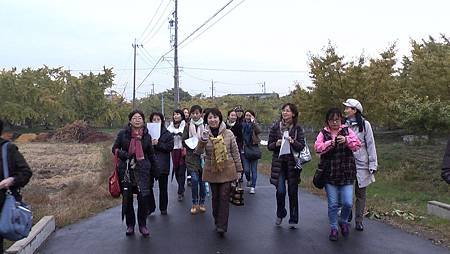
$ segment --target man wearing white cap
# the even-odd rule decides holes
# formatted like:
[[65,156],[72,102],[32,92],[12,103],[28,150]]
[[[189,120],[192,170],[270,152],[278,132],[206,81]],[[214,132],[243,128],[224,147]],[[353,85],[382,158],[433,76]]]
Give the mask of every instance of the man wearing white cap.
[[362,114],[363,110],[362,104],[356,99],[349,99],[342,103],[346,106],[344,111],[347,118],[346,123],[357,135],[361,142],[361,148],[353,153],[355,158],[357,173],[357,180],[355,184],[355,194],[356,198],[355,207],[355,229],[362,232],[364,228],[362,223],[363,221],[366,199],[366,187],[376,180],[374,176],[377,170],[377,157],[375,143],[371,124],[366,120],[364,118]]

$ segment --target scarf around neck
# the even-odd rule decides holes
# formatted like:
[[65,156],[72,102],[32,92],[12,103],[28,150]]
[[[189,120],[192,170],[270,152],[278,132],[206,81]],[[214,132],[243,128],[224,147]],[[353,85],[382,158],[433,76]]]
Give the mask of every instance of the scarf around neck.
[[238,121],[236,121],[232,123],[228,120],[227,121],[227,125],[230,127],[234,127],[237,122]]
[[131,139],[128,151],[128,154],[131,155],[135,154],[136,156],[136,160],[140,161],[145,159],[145,158],[142,146],[143,130],[143,128],[142,128],[135,130],[132,127],[131,132]]
[[200,120],[194,121],[192,118],[189,125],[189,138],[193,137],[195,134],[199,140],[200,139],[203,131],[204,130],[203,119],[203,118],[198,119]]
[[245,142],[245,144],[250,145],[251,145],[252,141],[253,128],[252,123],[244,121],[243,124],[243,138]]
[[290,131],[292,129],[293,125],[293,123],[292,122],[288,124],[289,123],[284,122],[282,119],[280,122],[280,129],[281,133],[284,133],[284,131]]
[[216,170],[220,172],[224,169],[224,163],[226,162],[227,158],[227,151],[223,135],[219,135],[216,137],[210,136],[209,138],[213,145],[213,156],[212,160]]

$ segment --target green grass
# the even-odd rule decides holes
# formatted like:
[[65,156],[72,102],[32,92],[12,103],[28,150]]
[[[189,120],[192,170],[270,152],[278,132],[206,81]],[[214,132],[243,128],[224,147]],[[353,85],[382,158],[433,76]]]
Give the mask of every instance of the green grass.
[[[450,246],[450,221],[433,216],[427,214],[427,202],[433,200],[450,204],[450,195],[449,186],[440,177],[442,161],[446,140],[433,140],[433,144],[417,146],[404,145],[399,137],[376,137],[379,168],[376,177],[376,182],[367,187],[367,202],[366,207],[370,214],[412,232],[418,232],[438,243]],[[318,156],[314,154],[311,162],[305,165],[301,175],[302,181],[300,186],[313,193],[324,196],[324,191],[315,189],[312,184],[312,180],[318,161]],[[262,164],[271,164],[271,152],[263,148]],[[394,213],[398,210],[412,214],[413,218],[406,216],[399,216]],[[313,152],[314,138],[310,137],[308,142],[311,152]]]

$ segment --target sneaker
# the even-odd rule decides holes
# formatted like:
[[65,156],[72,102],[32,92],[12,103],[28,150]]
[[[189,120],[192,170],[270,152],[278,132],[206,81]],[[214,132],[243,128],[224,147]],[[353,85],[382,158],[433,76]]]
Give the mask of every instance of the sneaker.
[[182,194],[178,194],[178,200],[179,202],[183,201],[184,195]]
[[192,185],[191,178],[191,176],[187,176],[187,185],[190,186]]
[[362,222],[356,222],[355,227],[356,230],[359,231],[363,231],[364,230],[364,226],[363,226]]
[[140,226],[139,229],[140,233],[144,236],[142,237],[148,237],[149,235],[149,231],[146,226]]
[[281,225],[283,218],[281,218],[277,217],[275,223],[277,226]]
[[297,224],[293,223],[289,223],[289,228],[292,229],[296,229],[297,228]]
[[349,234],[350,233],[349,226],[348,224],[343,224],[339,227],[341,227],[341,232],[344,237],[347,237]]
[[129,236],[134,235],[134,226],[128,226],[126,231],[126,235]]
[[331,229],[329,237],[330,242],[331,241],[337,241],[338,239],[338,230],[336,229]]
[[250,187],[250,189],[249,193],[251,194],[255,194],[255,188],[254,187]]
[[200,208],[199,209],[199,205],[193,205],[191,209],[190,210],[191,214],[194,215],[198,213]]
[[206,212],[207,208],[206,210],[206,205],[202,204],[201,205],[200,204],[198,208],[199,210],[199,211],[203,213]]

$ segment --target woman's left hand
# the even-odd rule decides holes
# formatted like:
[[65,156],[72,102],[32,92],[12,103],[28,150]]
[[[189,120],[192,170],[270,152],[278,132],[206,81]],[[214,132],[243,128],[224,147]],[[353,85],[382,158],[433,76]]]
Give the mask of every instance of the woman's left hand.
[[156,139],[152,139],[152,145],[157,145],[158,144],[158,140]]
[[14,183],[14,179],[13,177],[9,177],[5,179],[0,182],[0,189],[5,189],[11,187]]

